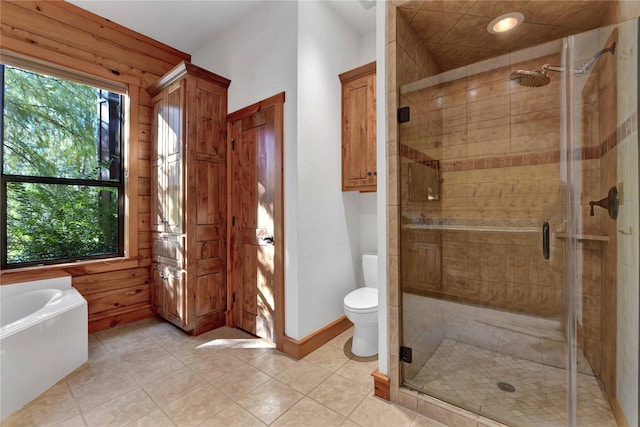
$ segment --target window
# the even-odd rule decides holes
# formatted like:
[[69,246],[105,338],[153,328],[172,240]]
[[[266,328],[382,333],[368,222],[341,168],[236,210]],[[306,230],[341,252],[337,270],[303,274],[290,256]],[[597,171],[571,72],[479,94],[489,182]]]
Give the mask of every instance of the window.
[[0,65],[2,84],[0,127],[2,137],[0,156],[2,167],[0,179],[1,207],[2,268],[58,263],[76,260],[124,256],[124,224],[123,95],[61,78],[7,65]]

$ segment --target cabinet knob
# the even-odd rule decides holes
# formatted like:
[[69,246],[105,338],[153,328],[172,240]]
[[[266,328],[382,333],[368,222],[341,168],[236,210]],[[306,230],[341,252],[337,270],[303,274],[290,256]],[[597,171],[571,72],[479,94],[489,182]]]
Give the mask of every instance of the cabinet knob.
[[374,176],[377,176],[377,171],[374,171]]
[[372,172],[367,172],[367,175],[370,176],[372,175]]

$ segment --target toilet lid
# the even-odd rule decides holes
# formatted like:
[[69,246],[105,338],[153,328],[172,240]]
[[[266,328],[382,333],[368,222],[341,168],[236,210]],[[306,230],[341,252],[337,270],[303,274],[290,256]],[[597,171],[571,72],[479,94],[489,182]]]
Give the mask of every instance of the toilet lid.
[[352,309],[357,310],[362,310],[376,308],[378,305],[378,289],[366,287],[362,287],[355,290],[349,293],[344,299],[344,305]]

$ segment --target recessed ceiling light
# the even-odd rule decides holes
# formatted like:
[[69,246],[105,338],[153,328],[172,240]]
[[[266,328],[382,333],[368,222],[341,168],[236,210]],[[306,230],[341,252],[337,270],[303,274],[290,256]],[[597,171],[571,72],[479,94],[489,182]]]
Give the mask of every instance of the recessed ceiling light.
[[500,16],[491,21],[487,27],[487,31],[492,34],[496,34],[505,32],[513,29],[520,25],[524,20],[524,15],[520,13],[516,12],[512,12]]

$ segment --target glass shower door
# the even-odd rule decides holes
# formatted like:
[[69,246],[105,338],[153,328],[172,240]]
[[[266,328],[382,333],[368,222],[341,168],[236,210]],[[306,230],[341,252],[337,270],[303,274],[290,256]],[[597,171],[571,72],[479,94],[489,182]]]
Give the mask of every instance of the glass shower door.
[[560,66],[562,45],[559,41],[448,72],[402,87],[400,105],[411,108],[411,121],[400,125],[402,240],[403,343],[412,350],[412,362],[403,364],[405,385],[462,407],[509,424],[545,423],[566,415],[566,364],[564,264],[563,242],[549,237],[547,249],[542,247],[542,229],[553,231],[562,224],[564,187],[561,172],[561,108],[562,80],[556,75],[544,87],[524,87],[510,79],[513,71],[539,69],[545,62]]
[[[509,425],[615,425],[609,390],[622,386],[606,383],[616,375],[616,330],[621,331],[615,305],[622,295],[611,290],[621,269],[618,242],[621,235],[637,240],[637,88],[628,86],[634,96],[625,119],[611,109],[621,74],[637,77],[636,22],[625,32],[629,71],[620,73],[620,43],[616,52],[604,50],[621,37],[622,27],[610,27],[527,49],[434,76],[401,87],[400,106],[410,108],[410,120],[400,124],[401,258],[403,330],[402,343],[412,360],[402,363],[403,385]],[[608,222],[609,209],[602,210],[609,188],[621,180],[610,167],[613,158],[626,162],[625,198],[636,203],[627,203],[628,225],[619,232],[620,222]],[[635,374],[637,403],[637,279],[625,288],[630,314],[635,307],[636,319],[627,330],[628,352],[635,348],[636,366],[628,365],[628,371]],[[620,135],[620,129],[631,142],[623,155],[612,144],[612,134]],[[630,249],[628,264],[638,266],[637,252]],[[545,63],[556,70],[542,75]],[[636,345],[630,337],[635,330]]]
[[[568,192],[566,250],[568,274],[570,325],[569,332],[573,337],[571,351],[584,358],[569,357],[575,365],[570,388],[570,415],[577,425],[638,425],[638,358],[639,316],[638,271],[640,264],[638,256],[638,153],[637,117],[638,105],[638,19],[598,29],[567,38],[566,55],[569,72],[565,73],[568,87],[567,118],[567,172]],[[597,417],[610,408],[619,422]]]

